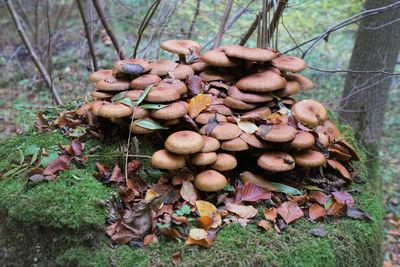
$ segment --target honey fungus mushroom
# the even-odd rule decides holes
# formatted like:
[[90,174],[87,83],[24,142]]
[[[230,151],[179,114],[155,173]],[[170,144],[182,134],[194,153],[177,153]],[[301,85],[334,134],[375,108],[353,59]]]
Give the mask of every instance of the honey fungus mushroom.
[[327,113],[325,107],[320,103],[314,100],[307,99],[309,100],[303,100],[299,102],[298,102],[292,106],[292,112],[295,118],[301,123],[305,125],[313,128],[324,123],[327,119]]
[[191,131],[186,130],[182,131],[176,132],[172,134],[166,139],[165,144],[165,148],[169,151],[178,154],[189,154],[199,152],[204,148],[205,142],[204,138],[198,133]]
[[170,170],[175,170],[181,168],[186,165],[185,164],[185,157],[182,155],[174,154],[164,149],[162,150],[157,151],[152,155],[151,162],[152,166],[156,168]]
[[266,170],[273,172],[282,172],[292,170],[295,166],[295,161],[292,156],[284,152],[276,152],[272,151],[270,152],[266,152],[261,155],[258,159],[257,162],[258,166]]
[[161,43],[160,48],[171,53],[178,54],[180,63],[185,64],[186,62],[186,55],[189,55],[194,53],[192,52],[200,51],[200,47],[199,44],[191,40],[168,40]]
[[196,187],[197,188],[202,191],[209,192],[213,192],[217,191],[222,190],[227,183],[227,180],[225,176],[218,172],[214,170],[207,170],[198,174],[195,178],[194,183]]

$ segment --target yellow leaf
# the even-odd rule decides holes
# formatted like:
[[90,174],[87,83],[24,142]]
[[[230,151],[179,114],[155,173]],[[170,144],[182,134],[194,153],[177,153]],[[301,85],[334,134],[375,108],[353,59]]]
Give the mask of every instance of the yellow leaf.
[[191,99],[189,103],[189,114],[191,118],[195,118],[196,117],[205,109],[209,106],[211,105],[213,98],[211,94],[199,94]]
[[148,189],[145,196],[145,200],[151,200],[158,195],[158,193],[151,189]]
[[200,200],[197,201],[196,202],[195,201],[197,210],[200,216],[208,216],[212,218],[213,219],[213,223],[212,228],[215,228],[222,224],[222,219],[220,214],[215,206],[211,203],[206,201]]
[[252,134],[258,130],[258,126],[252,122],[250,121],[243,120],[239,118],[239,119],[236,120],[237,124],[241,130],[247,133],[248,134]]

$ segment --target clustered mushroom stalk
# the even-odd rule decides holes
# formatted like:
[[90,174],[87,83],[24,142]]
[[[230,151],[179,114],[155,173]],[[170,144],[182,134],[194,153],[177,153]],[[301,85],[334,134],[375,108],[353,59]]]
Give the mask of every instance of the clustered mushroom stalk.
[[[237,45],[229,45],[206,52],[189,64],[184,59],[186,55],[199,54],[200,46],[192,40],[169,40],[161,44],[162,49],[179,55],[179,63],[167,60],[159,60],[148,62],[142,59],[129,59],[116,62],[111,70],[100,70],[91,74],[89,78],[95,85],[95,89],[91,94],[94,100],[87,104],[87,109],[96,116],[105,118],[115,122],[127,121],[134,115],[130,129],[134,135],[148,134],[168,129],[170,134],[165,140],[164,149],[154,152],[151,162],[153,166],[174,173],[183,168],[191,169],[195,187],[203,192],[212,192],[222,190],[231,178],[229,174],[244,162],[238,162],[238,153],[245,154],[245,163],[254,162],[253,168],[246,171],[272,174],[290,172],[297,169],[299,174],[314,168],[333,168],[348,181],[352,179],[342,164],[358,157],[351,145],[342,140],[340,131],[328,117],[326,110],[322,104],[312,99],[296,101],[293,97],[297,93],[314,88],[313,81],[297,73],[307,68],[305,62],[300,58],[282,55],[277,51],[271,49],[249,48]],[[148,86],[153,86],[144,99],[143,104],[133,108],[120,99],[136,101],[141,97]],[[198,131],[185,126],[184,118],[192,120]]]

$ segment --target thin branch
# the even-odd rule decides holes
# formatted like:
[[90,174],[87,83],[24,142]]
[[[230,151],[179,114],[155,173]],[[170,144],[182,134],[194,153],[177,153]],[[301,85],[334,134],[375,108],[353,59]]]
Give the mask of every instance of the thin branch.
[[276,11],[275,11],[272,19],[266,33],[266,40],[267,44],[270,44],[271,39],[273,35],[276,30],[280,19],[284,9],[287,4],[289,0],[279,0],[279,2]]
[[191,37],[192,32],[196,21],[200,11],[200,4],[201,0],[197,0],[196,3],[196,8],[195,13],[192,20],[187,36],[187,39],[190,39]]
[[138,48],[140,44],[142,37],[143,34],[146,28],[154,14],[161,1],[162,0],[155,0],[148,10],[139,27],[138,32],[138,38],[134,49],[133,58],[136,58]]
[[103,26],[111,40],[114,47],[118,54],[120,59],[122,60],[125,58],[123,54],[122,50],[120,46],[105,17],[104,13],[100,4],[98,0],[92,0],[93,3],[97,13],[100,19]]
[[225,10],[222,19],[222,23],[221,21],[220,27],[216,36],[216,39],[214,44],[214,48],[215,48],[219,47],[222,40],[223,35],[225,31],[225,27],[228,20],[231,9],[233,4],[233,0],[227,0],[227,2]]
[[90,53],[92,61],[93,66],[93,70],[96,71],[98,70],[98,67],[95,52],[95,48],[94,46],[92,37],[89,26],[87,22],[86,16],[81,0],[76,0],[77,2],[79,11],[81,16],[85,31],[86,36],[88,43]]
[[248,40],[254,32],[257,27],[259,18],[261,15],[260,11],[256,16],[254,21],[253,21],[251,25],[244,35],[241,38],[239,44],[240,45],[244,46]]
[[53,97],[57,105],[62,105],[62,101],[57,91],[52,82],[48,73],[43,65],[40,61],[36,53],[33,48],[31,43],[26,34],[22,26],[17,13],[16,12],[11,0],[5,0],[6,4],[11,15],[13,19],[14,23],[21,38],[31,57],[33,62],[39,71],[43,79],[48,87],[51,91]]
[[308,68],[316,71],[328,73],[347,73],[366,74],[383,74],[387,75],[396,76],[400,75],[400,73],[397,73],[389,72],[381,70],[373,71],[374,70],[368,71],[361,71],[345,69],[329,70],[317,68],[312,66],[308,66]]

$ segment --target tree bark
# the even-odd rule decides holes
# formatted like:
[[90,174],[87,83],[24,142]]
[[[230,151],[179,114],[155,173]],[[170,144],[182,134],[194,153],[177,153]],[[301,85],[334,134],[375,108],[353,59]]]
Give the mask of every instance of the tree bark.
[[[391,75],[378,71],[390,72],[393,72],[399,52],[400,46],[400,22],[395,20],[400,17],[400,9],[394,9],[365,19],[360,22],[349,66],[349,70],[360,71],[377,71],[379,72],[373,74],[348,72],[346,76],[345,84],[341,102],[340,117],[342,121],[351,125],[354,129],[358,139],[366,149],[370,158],[369,163],[370,177],[377,187],[380,188],[380,182],[376,172],[376,159],[378,153],[388,96],[392,80]],[[392,4],[398,0],[366,0],[364,6],[366,10]]]

